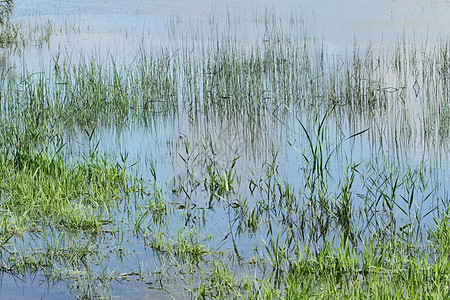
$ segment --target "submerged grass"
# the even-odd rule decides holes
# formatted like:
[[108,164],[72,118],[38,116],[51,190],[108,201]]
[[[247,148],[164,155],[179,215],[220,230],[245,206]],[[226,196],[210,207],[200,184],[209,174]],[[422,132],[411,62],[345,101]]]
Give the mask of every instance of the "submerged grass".
[[94,213],[109,208],[114,201],[126,196],[127,186],[126,188],[127,177],[123,169],[119,166],[110,165],[104,157],[96,157],[92,160],[71,165],[66,163],[62,158],[50,156],[44,153],[29,154],[17,153],[11,157],[10,153],[2,153],[0,160],[0,172],[4,178],[1,187],[3,198],[1,208],[6,215],[25,224],[33,223],[44,224],[58,224],[77,229],[90,229],[97,230],[102,222],[102,214],[97,215]]
[[2,25],[7,22],[11,13],[13,6],[13,1],[11,0],[3,0],[1,1],[0,2],[0,24]]
[[[70,278],[69,273],[76,269],[82,273],[90,273],[91,264],[99,263],[105,258],[96,240],[108,232],[113,235],[115,223],[119,221],[116,215],[119,206],[129,198],[138,189],[126,169],[126,163],[120,164],[95,151],[88,155],[81,156],[77,159],[70,159],[61,154],[61,150],[64,146],[59,135],[49,137],[50,130],[44,130],[50,124],[30,119],[20,120],[14,123],[9,123],[7,128],[12,129],[1,132],[4,137],[0,157],[0,174],[2,178],[0,185],[0,233],[1,238],[0,255],[2,271],[13,275],[26,278],[27,274],[39,274],[51,281],[56,282]],[[95,280],[103,280],[101,275],[94,275]],[[91,287],[98,285],[90,283]]]
[[0,48],[16,43],[17,33],[17,28],[9,22],[9,19],[12,11],[13,5],[13,0],[2,0],[0,3]]
[[[357,162],[343,150],[342,144],[359,139],[382,143],[387,138],[391,150],[410,143],[414,132],[426,142],[446,139],[447,58],[448,44],[445,40],[430,52],[400,42],[393,51],[368,49],[363,54],[356,47],[346,56],[334,55],[299,30],[277,31],[272,17],[265,20],[264,40],[244,48],[231,38],[190,43],[185,39],[155,53],[143,50],[132,59],[75,57],[60,51],[54,54],[47,70],[19,70],[1,72],[0,105],[1,120],[0,183],[0,254],[2,271],[14,275],[32,273],[66,283],[75,296],[82,298],[111,297],[111,282],[124,274],[138,274],[141,280],[148,279],[150,287],[169,292],[182,289],[192,298],[213,299],[446,298],[449,294],[449,266],[450,232],[448,202],[438,191],[438,183],[428,180],[427,167],[407,165],[401,160],[374,158],[366,162]],[[93,137],[96,130],[109,127],[125,128],[132,123],[149,129],[172,118],[183,120],[185,116],[190,132],[181,133],[170,151],[178,165],[173,180],[164,184],[152,159],[149,172],[137,168],[144,178],[139,180],[128,174],[125,159],[127,154],[120,153],[122,162],[101,152]],[[297,150],[296,176],[287,177],[280,142],[267,136],[270,130],[290,132],[289,145]],[[66,156],[67,136],[76,139],[76,132],[87,133],[90,148],[83,154]],[[134,257],[147,261],[154,260],[148,272],[142,271]],[[420,106],[421,120],[414,119],[413,107],[424,99],[433,99]],[[253,153],[262,163],[253,169],[246,161]],[[130,259],[127,272],[114,272]],[[53,32],[49,22],[44,35],[46,41]],[[224,140],[215,139],[213,133],[223,130],[218,136]],[[291,20],[293,28],[304,25]],[[334,162],[339,154],[347,159]]]

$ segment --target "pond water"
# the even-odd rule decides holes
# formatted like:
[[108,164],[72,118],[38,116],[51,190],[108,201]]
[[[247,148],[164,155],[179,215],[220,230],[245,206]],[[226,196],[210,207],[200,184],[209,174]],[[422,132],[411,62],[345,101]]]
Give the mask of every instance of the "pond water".
[[[116,207],[115,232],[96,237],[80,235],[74,238],[85,240],[93,239],[103,259],[92,259],[83,274],[75,271],[54,283],[46,272],[39,271],[22,276],[4,272],[1,278],[0,298],[33,298],[60,299],[93,290],[106,297],[166,299],[191,297],[186,277],[197,283],[201,274],[188,271],[182,261],[172,265],[154,252],[154,235],[161,229],[166,240],[174,239],[184,229],[198,229],[199,238],[206,246],[219,252],[236,253],[239,258],[230,259],[238,278],[251,268],[255,257],[255,248],[264,249],[269,228],[285,236],[284,225],[292,221],[290,213],[266,209],[267,221],[256,225],[240,220],[238,210],[230,212],[230,207],[246,207],[239,201],[248,200],[247,206],[256,214],[259,203],[281,192],[272,186],[273,182],[281,182],[276,188],[281,188],[286,181],[296,193],[304,188],[304,179],[308,174],[306,159],[312,160],[311,147],[321,146],[329,191],[339,190],[348,165],[361,170],[354,184],[355,194],[361,193],[387,170],[398,170],[394,177],[412,170],[429,179],[416,194],[423,215],[438,206],[449,182],[448,140],[448,90],[441,76],[448,62],[444,56],[450,20],[450,3],[446,1],[355,1],[245,1],[63,1],[30,0],[15,2],[12,20],[31,33],[39,24],[43,38],[19,49],[1,50],[5,60],[3,69],[20,78],[23,71],[32,75],[43,72],[54,85],[55,95],[69,95],[57,77],[52,77],[56,61],[67,68],[70,79],[88,75],[69,71],[83,63],[89,68],[91,61],[105,63],[105,78],[112,74],[112,58],[124,78],[142,63],[140,59],[155,59],[170,56],[155,76],[165,75],[177,85],[171,93],[161,92],[161,100],[176,99],[168,105],[144,101],[135,117],[129,111],[121,118],[108,111],[62,129],[65,143],[62,153],[75,160],[95,149],[119,162],[126,155],[129,172],[161,187],[163,196],[173,207],[165,222],[142,215],[152,196],[137,197],[135,207]],[[252,73],[246,77],[234,73],[256,62],[250,60],[269,53],[278,64],[293,60],[282,68]],[[227,173],[235,175],[235,190],[230,200],[219,189],[211,197],[211,178]],[[310,228],[297,235],[312,235],[319,246],[324,240]],[[110,273],[111,282],[90,280]],[[31,233],[23,243],[32,247],[36,241]],[[296,63],[302,63],[301,54],[311,58],[305,65],[291,67]],[[433,214],[424,217],[423,222],[429,226]],[[328,111],[325,128],[318,126]],[[144,113],[148,106],[155,105],[150,114]],[[399,222],[408,217],[397,214]],[[364,196],[355,196],[362,204]],[[409,193],[405,183],[402,192]],[[352,87],[345,91],[345,82]]]
[[385,0],[376,2],[370,1],[293,1],[286,0],[274,2],[269,0],[259,1],[193,1],[188,3],[184,1],[129,1],[125,7],[122,1],[58,1],[58,2],[30,0],[15,3],[14,19],[25,21],[45,20],[49,19],[60,24],[76,24],[82,26],[88,26],[95,32],[128,32],[132,34],[138,34],[148,29],[153,35],[165,39],[166,28],[173,17],[196,22],[206,23],[213,19],[223,25],[230,19],[234,22],[238,20],[248,26],[238,28],[251,34],[252,24],[258,18],[263,18],[267,12],[278,14],[288,19],[290,15],[304,16],[308,26],[314,27],[316,35],[330,43],[350,44],[355,40],[367,41],[371,39],[377,41],[383,37],[388,40],[395,40],[405,33],[409,36],[416,35],[418,39],[431,38],[440,34],[446,35],[450,5],[447,1],[428,1],[413,4],[409,1],[395,1]]

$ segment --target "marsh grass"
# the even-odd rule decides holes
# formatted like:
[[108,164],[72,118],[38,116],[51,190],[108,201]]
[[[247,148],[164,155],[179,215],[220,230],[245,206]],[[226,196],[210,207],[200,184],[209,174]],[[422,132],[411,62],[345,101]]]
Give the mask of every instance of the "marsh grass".
[[[218,215],[217,211],[223,206],[229,217],[229,233],[225,236],[226,246],[238,262],[247,266],[244,277],[233,261],[223,262],[223,256],[218,257],[201,255],[204,263],[199,276],[190,279],[193,295],[200,298],[290,299],[317,298],[396,298],[409,297],[416,298],[445,296],[448,277],[445,259],[437,258],[445,242],[446,216],[442,215],[443,224],[436,219],[435,231],[423,225],[427,216],[440,212],[430,199],[437,196],[421,166],[413,168],[394,163],[352,163],[346,160],[342,174],[334,177],[328,172],[330,157],[336,153],[335,146],[330,147],[323,133],[326,114],[317,117],[316,132],[311,132],[303,126],[307,141],[302,156],[304,165],[299,185],[291,185],[280,177],[277,153],[273,153],[272,161],[264,163],[263,172],[254,172],[252,177],[239,180],[239,184],[225,183],[224,179],[234,177],[221,174],[214,164],[207,164],[204,173],[197,173],[196,177],[200,182],[205,178],[204,192],[218,200],[205,205],[212,219]],[[152,247],[165,261],[175,258],[190,257],[199,251],[197,239],[186,239],[186,230],[175,233],[176,239],[169,238],[167,229],[155,229],[152,234],[153,238]],[[239,237],[246,234],[251,237],[264,236],[261,250],[256,246],[254,252],[258,259],[250,258],[248,252],[241,255]],[[196,202],[191,196],[190,204],[183,208],[183,216],[190,215],[194,209],[192,204],[200,205],[204,201]],[[249,201],[243,197],[242,187],[248,188],[250,195],[259,201]],[[186,143],[185,155],[182,160],[187,164],[192,145]],[[218,197],[219,186],[227,187],[233,184],[234,188],[223,189],[225,193]],[[362,131],[351,135],[343,143],[366,133]],[[311,224],[326,224],[322,228]]]
[[0,47],[2,48],[14,45],[17,43],[18,35],[18,30],[16,26],[12,24],[8,23],[4,24],[0,24]]
[[[89,271],[89,265],[101,261],[100,249],[92,237],[107,232],[114,232],[113,225],[116,221],[115,213],[122,202],[126,201],[137,189],[125,166],[111,160],[95,151],[88,155],[83,155],[76,159],[69,159],[60,153],[65,144],[41,114],[33,115],[31,110],[22,113],[31,117],[4,124],[2,133],[4,137],[0,158],[0,173],[3,179],[0,185],[1,196],[1,262],[3,271],[13,274],[40,274],[55,281],[66,280],[69,271],[75,269]],[[95,280],[100,280],[102,276],[94,275]]]
[[104,206],[109,207],[111,203],[121,197],[125,197],[126,193],[121,195],[122,191],[126,192],[126,185],[127,179],[126,174],[120,166],[110,166],[106,158],[100,156],[93,159],[72,165],[68,164],[61,158],[45,153],[24,153],[19,151],[13,154],[3,152],[1,159],[1,172],[6,180],[2,181],[2,189],[7,196],[2,203],[2,209],[13,215],[21,216],[23,222],[31,221],[38,223],[56,222],[68,227],[77,226],[81,229],[98,229],[102,219],[102,214],[95,216],[94,211],[101,211]]
[[10,19],[14,5],[13,0],[2,0],[0,3],[0,48],[4,48],[8,47],[20,52],[24,48],[30,45],[36,45],[39,47],[43,47],[43,45],[48,45],[51,37],[55,31],[55,25],[49,20],[44,24],[29,24],[25,29],[23,25],[16,22],[12,22]]
[[0,3],[0,48],[6,47],[12,45],[16,43],[18,34],[18,30],[16,26],[15,26],[9,22],[10,17],[13,7],[13,0],[2,0]]
[[3,0],[1,1],[0,2],[0,25],[3,25],[7,22],[12,11],[13,5],[13,1],[11,0]]
[[[356,45],[344,55],[331,53],[304,32],[303,23],[291,19],[289,30],[281,29],[275,19],[268,16],[264,22],[264,39],[244,47],[231,36],[177,40],[177,30],[168,46],[152,52],[142,48],[138,55],[128,58],[88,56],[82,53],[78,57],[63,51],[55,52],[47,69],[37,71],[26,68],[1,73],[0,227],[0,252],[3,271],[12,275],[40,274],[57,282],[63,281],[78,298],[98,298],[110,296],[114,281],[126,277],[127,272],[152,279],[151,287],[169,291],[164,282],[186,291],[191,298],[297,299],[308,298],[445,298],[449,293],[448,249],[449,245],[448,202],[438,189],[439,184],[429,179],[428,166],[411,164],[394,156],[359,161],[346,151],[345,143],[370,143],[398,152],[414,140],[415,132],[422,143],[436,145],[447,139],[448,43],[442,40],[432,51],[419,51],[420,47],[401,39],[392,50],[369,48],[362,50]],[[127,172],[127,153],[104,153],[96,133],[107,127],[126,128],[131,125],[149,128],[176,119],[175,127],[187,124],[176,141],[167,141],[174,174],[162,179],[152,158],[149,170],[137,169],[135,177]],[[132,264],[126,272],[111,270],[136,256],[150,262],[152,271],[144,271]],[[296,175],[286,176],[285,148],[288,144],[296,153]],[[85,152],[75,154],[67,149],[81,131],[88,142]],[[51,21],[33,34],[37,41],[47,42],[55,29]],[[421,119],[416,118],[415,104],[419,104]]]

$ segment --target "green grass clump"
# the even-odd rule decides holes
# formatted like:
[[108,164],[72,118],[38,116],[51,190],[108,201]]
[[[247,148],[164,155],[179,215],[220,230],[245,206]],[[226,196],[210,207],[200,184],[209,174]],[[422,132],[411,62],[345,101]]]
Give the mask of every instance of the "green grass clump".
[[1,0],[0,3],[0,25],[3,25],[8,20],[9,16],[11,13],[13,5],[13,1],[11,0]]
[[114,202],[128,194],[127,182],[128,178],[124,167],[109,163],[106,158],[100,155],[69,163],[62,157],[51,155],[45,152],[26,152],[18,150],[14,153],[3,151],[0,155],[0,173],[3,179],[0,185],[0,189],[2,196],[0,207],[11,219],[20,220],[21,226],[41,226],[45,225],[58,226],[64,226],[74,229],[83,229],[98,230],[104,218],[109,218],[103,214]]
[[[4,272],[19,274],[25,278],[29,274],[40,274],[55,281],[63,280],[69,283],[73,281],[71,273],[92,274],[91,282],[84,275],[80,283],[89,285],[90,289],[79,291],[74,287],[75,296],[81,293],[97,293],[95,287],[103,280],[109,281],[109,276],[93,270],[91,264],[101,264],[105,256],[98,244],[98,238],[104,238],[103,231],[113,235],[116,229],[112,226],[118,221],[117,214],[118,208],[135,190],[124,165],[112,161],[95,151],[88,155],[69,159],[61,153],[61,147],[56,151],[51,151],[51,146],[45,145],[43,136],[25,134],[20,128],[15,128],[16,135],[4,140],[3,148],[0,152],[0,213],[0,255],[1,267]],[[19,141],[15,146],[10,141]],[[26,129],[30,123],[25,122]]]
[[11,14],[13,6],[13,0],[1,0],[0,3],[0,47],[4,47],[16,43],[18,34],[18,30],[16,26],[15,26],[9,22],[9,18]]
[[18,34],[19,36],[18,30],[16,26],[8,23],[9,24],[0,24],[0,47],[5,47],[16,44],[17,42]]
[[[269,259],[262,275],[248,273],[241,278],[235,274],[234,268],[215,260],[208,275],[203,274],[195,291],[198,297],[204,299],[447,299],[450,294],[449,265],[448,256],[433,260],[424,253],[433,253],[438,256],[442,254],[440,248],[433,252],[432,247],[411,252],[408,246],[398,239],[386,244],[375,244],[373,240],[367,240],[360,249],[354,248],[342,238],[340,245],[333,245],[327,242],[317,250],[313,251],[299,247],[291,252],[275,240],[271,240],[268,247]],[[441,228],[429,233],[437,236],[449,234],[448,228],[443,232]],[[259,269],[265,264],[260,264]]]

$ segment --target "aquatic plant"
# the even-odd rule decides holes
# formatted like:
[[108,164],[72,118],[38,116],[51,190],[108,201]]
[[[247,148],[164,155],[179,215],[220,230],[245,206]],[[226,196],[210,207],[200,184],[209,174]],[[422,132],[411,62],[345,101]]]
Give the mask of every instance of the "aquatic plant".
[[[0,260],[2,273],[25,278],[30,273],[50,282],[64,282],[78,298],[109,298],[128,280],[162,292],[194,298],[295,299],[430,297],[449,294],[447,199],[440,194],[439,181],[428,161],[413,165],[398,153],[417,135],[426,146],[431,148],[448,138],[448,84],[448,41],[442,41],[430,53],[401,41],[390,51],[355,48],[346,55],[335,55],[304,34],[301,20],[290,18],[290,30],[284,31],[274,16],[265,16],[263,40],[243,46],[231,36],[190,39],[188,29],[179,40],[175,30],[169,44],[155,51],[142,48],[134,57],[98,56],[58,49],[49,60],[47,68],[35,70],[24,65],[1,72],[0,101],[0,213]],[[134,129],[152,133],[143,144],[108,147],[111,137],[105,140],[105,132],[114,131],[115,137],[133,133]],[[57,31],[51,21],[31,32],[39,48]],[[352,155],[358,142],[369,157],[359,160]],[[422,101],[419,121],[411,109]],[[154,160],[152,151],[165,153]],[[129,162],[128,150],[137,152]]]
[[0,3],[0,47],[3,47],[17,43],[18,31],[17,27],[9,22],[10,15],[12,11],[13,5],[13,0],[1,0]]
[[13,5],[13,1],[11,0],[1,0],[0,3],[0,25],[4,25],[6,21],[7,22],[12,11]]

